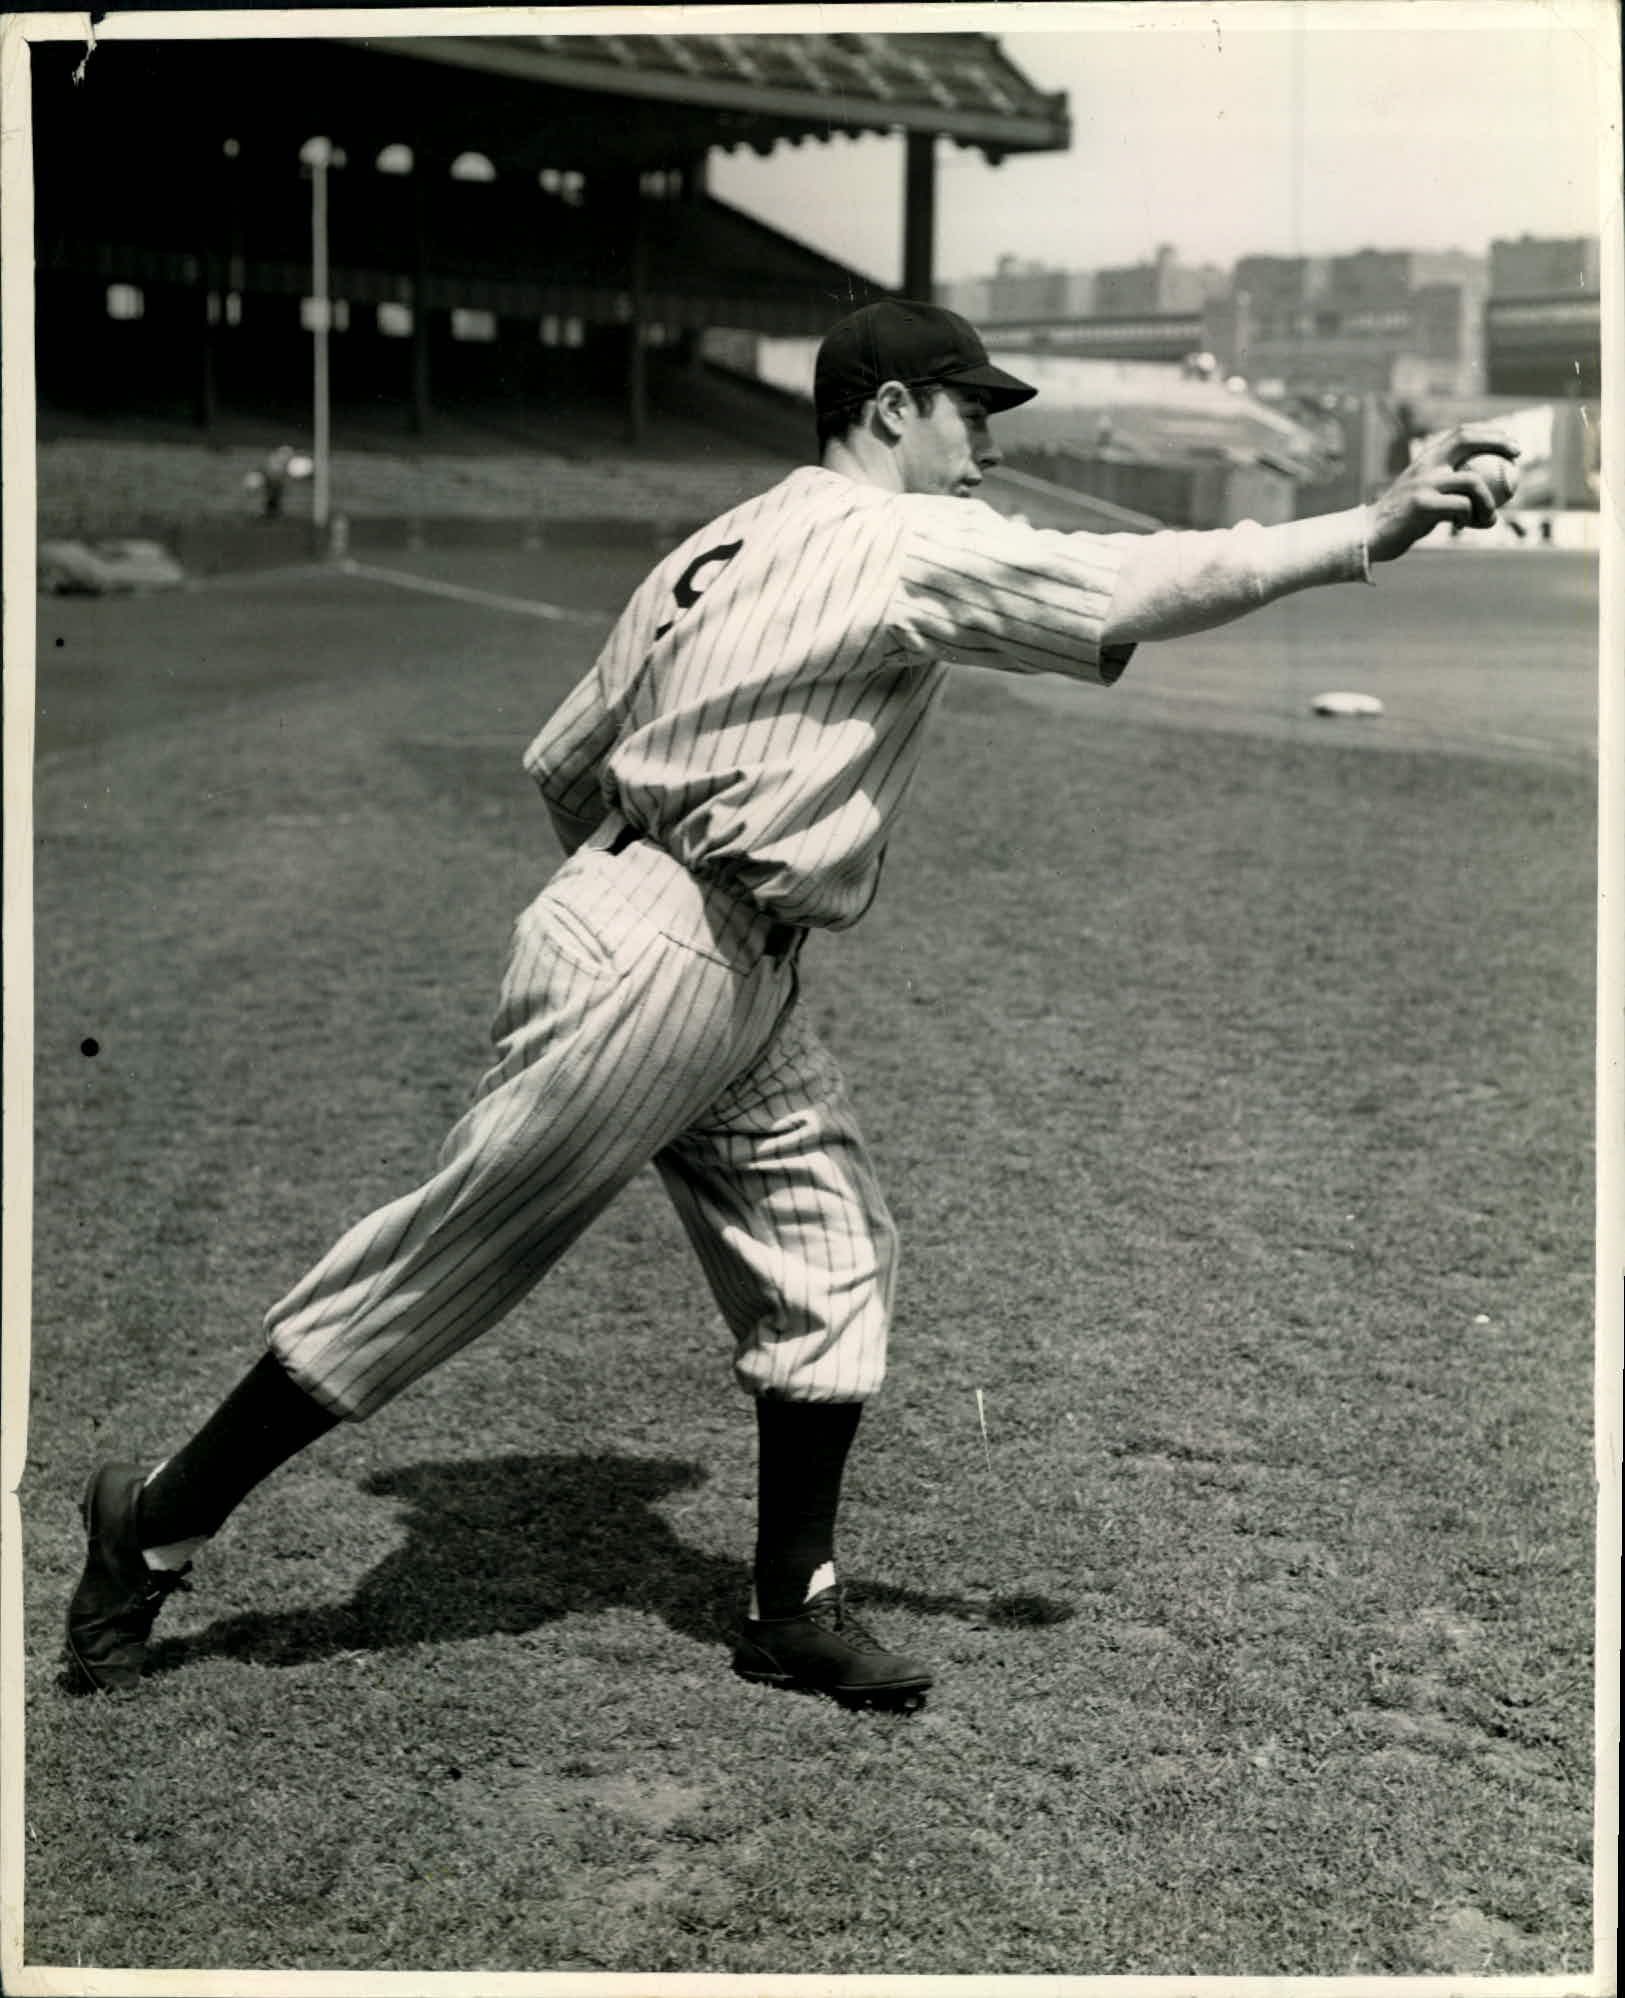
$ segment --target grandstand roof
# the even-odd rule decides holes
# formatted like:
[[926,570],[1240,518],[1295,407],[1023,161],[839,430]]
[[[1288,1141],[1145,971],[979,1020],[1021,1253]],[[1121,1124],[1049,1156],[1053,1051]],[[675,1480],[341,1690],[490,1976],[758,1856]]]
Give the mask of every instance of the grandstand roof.
[[1043,93],[1015,66],[992,36],[965,32],[940,34],[568,35],[369,38],[365,46],[530,82],[707,111],[719,126],[713,142],[768,150],[778,138],[828,138],[833,133],[932,132],[980,149],[994,164],[1008,153],[1066,149],[1071,139],[1066,93]]

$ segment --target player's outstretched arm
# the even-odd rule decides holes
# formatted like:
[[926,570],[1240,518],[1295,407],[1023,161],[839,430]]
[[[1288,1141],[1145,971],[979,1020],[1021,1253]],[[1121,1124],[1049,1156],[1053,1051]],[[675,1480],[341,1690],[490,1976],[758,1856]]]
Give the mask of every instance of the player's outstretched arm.
[[1394,560],[1441,523],[1484,529],[1494,523],[1498,508],[1515,490],[1518,446],[1503,432],[1489,425],[1462,425],[1423,444],[1409,466],[1368,506],[1368,548],[1373,562]]
[[1175,639],[1213,629],[1243,617],[1284,596],[1316,586],[1369,581],[1369,519],[1365,508],[1352,508],[1340,513],[1316,516],[1265,527],[1251,520],[1215,530],[1162,530],[1144,536],[1111,536],[1121,549],[1121,567],[1105,622],[1104,638],[1112,644]]
[[1176,638],[1219,627],[1292,593],[1321,585],[1370,579],[1370,564],[1394,559],[1442,522],[1488,527],[1515,486],[1516,444],[1491,425],[1466,425],[1428,442],[1411,465],[1371,504],[1342,513],[1308,517],[1267,528],[1248,521],[1228,529],[1109,537],[1122,548],[1122,565],[1103,634],[1109,643]]

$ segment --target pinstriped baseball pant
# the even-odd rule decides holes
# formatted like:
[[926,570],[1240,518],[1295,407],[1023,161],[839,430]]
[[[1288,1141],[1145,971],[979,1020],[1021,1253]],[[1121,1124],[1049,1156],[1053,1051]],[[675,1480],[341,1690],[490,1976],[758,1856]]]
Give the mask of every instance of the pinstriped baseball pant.
[[361,1419],[504,1317],[643,1166],[657,1166],[733,1336],[735,1377],[747,1392],[811,1401],[863,1401],[884,1373],[896,1237],[834,1062],[799,1017],[794,957],[769,952],[769,919],[719,886],[706,886],[647,841],[609,853],[610,826],[569,859],[517,922],[493,1028],[496,1056],[425,1184],[354,1225],[265,1319],[270,1345],[295,1380],[337,1416]]

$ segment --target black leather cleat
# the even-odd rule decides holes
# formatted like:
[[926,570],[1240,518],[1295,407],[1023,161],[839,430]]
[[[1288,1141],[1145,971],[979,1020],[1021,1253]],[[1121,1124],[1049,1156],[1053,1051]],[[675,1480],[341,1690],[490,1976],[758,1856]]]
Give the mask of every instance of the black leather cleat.
[[66,1653],[81,1680],[95,1691],[113,1693],[134,1690],[141,1676],[153,1623],[167,1596],[190,1586],[184,1579],[191,1564],[176,1572],[154,1571],[144,1561],[136,1535],[136,1507],[139,1491],[152,1466],[110,1462],[100,1467],[89,1480],[81,1508],[89,1542],[85,1567],[67,1610]]
[[917,1711],[933,1681],[930,1671],[917,1661],[888,1650],[846,1608],[842,1590],[837,1585],[821,1592],[792,1617],[746,1620],[734,1654],[733,1670],[753,1683],[826,1693],[844,1705],[885,1707],[903,1711]]

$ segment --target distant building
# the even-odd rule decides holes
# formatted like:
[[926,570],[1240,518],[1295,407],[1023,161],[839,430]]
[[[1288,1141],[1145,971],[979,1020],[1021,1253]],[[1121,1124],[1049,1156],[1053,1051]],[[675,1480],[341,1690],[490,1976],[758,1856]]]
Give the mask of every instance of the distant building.
[[1484,373],[1484,300],[1481,286],[1439,281],[1419,287],[1411,299],[1411,326],[1416,355],[1430,371],[1456,370],[1466,385],[1459,393],[1473,393],[1482,384]]
[[988,328],[997,330],[1003,344],[1020,349],[1095,358],[1175,363],[1206,344],[1204,316],[1211,301],[1228,293],[1228,276],[1221,267],[1181,265],[1171,246],[1163,245],[1148,263],[1096,271],[1057,268],[1004,255],[991,275],[939,286],[938,300]]
[[978,325],[985,323],[990,317],[990,299],[993,280],[985,276],[939,282],[933,295],[937,303],[959,313]]
[[1211,315],[1214,348],[1227,366],[1253,380],[1277,381],[1292,392],[1355,391],[1413,396],[1472,395],[1484,386],[1483,307],[1487,278],[1484,260],[1466,253],[1368,249],[1330,258],[1246,258],[1237,263],[1230,301]]
[[1406,306],[1412,286],[1412,257],[1410,252],[1365,249],[1328,259],[1325,293],[1328,300],[1347,310],[1374,309]]
[[1200,312],[1209,300],[1229,290],[1229,276],[1217,266],[1186,266],[1179,262],[1171,245],[1160,245],[1150,263],[1101,270],[1095,273],[1093,311],[1099,318]]
[[1596,238],[1543,239],[1525,235],[1515,240],[1498,240],[1491,244],[1489,295],[1484,315],[1487,380],[1492,393],[1595,400],[1601,393],[1600,241]]
[[1600,241],[1593,237],[1554,239],[1536,238],[1526,234],[1515,240],[1495,240],[1490,247],[1490,296],[1497,299],[1543,297],[1561,293],[1600,294]]
[[1054,267],[1005,254],[989,277],[965,280],[938,288],[939,301],[990,326],[1091,319],[1128,319],[1201,313],[1210,300],[1229,291],[1229,275],[1217,265],[1182,265],[1171,246],[1162,245],[1150,262],[1095,271]]
[[1256,256],[1242,257],[1233,268],[1231,287],[1233,294],[1246,296],[1255,314],[1261,317],[1274,312],[1288,312],[1314,302],[1326,289],[1328,260],[1324,258]]
[[1596,396],[1600,385],[1599,245],[1595,239],[1523,238],[1493,244],[1488,258],[1467,251],[1364,248],[1337,256],[1246,256],[1228,276],[1215,266],[1182,264],[1167,244],[1145,263],[1090,272],[1062,270],[1005,256],[991,276],[944,288],[942,298],[978,323],[998,328],[1006,344],[1033,351],[1169,363],[1198,350],[1214,354],[1221,370],[1295,394],[1357,393],[1403,399],[1460,398],[1489,394]]
[[1088,314],[1094,310],[1094,273],[1053,267],[1004,255],[991,275],[938,286],[937,300],[979,324],[997,324],[1034,319],[1049,319]]
[[1363,250],[1325,260],[1324,294],[1327,302],[1344,310],[1405,305],[1424,287],[1450,284],[1482,289],[1487,278],[1484,258],[1460,251],[1436,252]]

